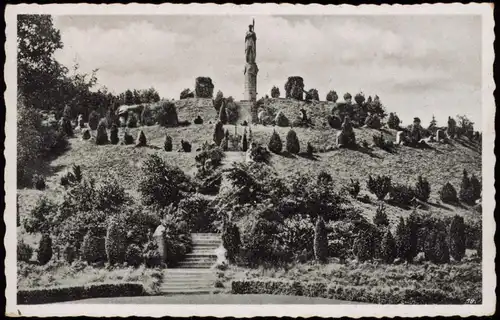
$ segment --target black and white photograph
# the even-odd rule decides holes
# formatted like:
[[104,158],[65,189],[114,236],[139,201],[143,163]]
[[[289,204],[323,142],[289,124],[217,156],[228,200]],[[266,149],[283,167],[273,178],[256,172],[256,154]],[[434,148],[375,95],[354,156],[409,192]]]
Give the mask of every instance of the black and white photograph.
[[494,258],[494,157],[493,8],[489,4],[389,6],[201,5],[52,5],[7,5],[5,158],[7,315],[130,316],[134,315],[235,316],[372,316],[493,315],[496,305]]

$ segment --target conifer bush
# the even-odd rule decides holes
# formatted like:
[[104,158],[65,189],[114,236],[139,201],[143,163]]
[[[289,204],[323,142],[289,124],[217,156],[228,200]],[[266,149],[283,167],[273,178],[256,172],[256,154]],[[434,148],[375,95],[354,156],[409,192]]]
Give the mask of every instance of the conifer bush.
[[100,237],[99,236],[96,231],[92,227],[87,233],[84,237],[81,247],[81,256],[82,260],[88,263],[94,263],[100,261],[105,261],[106,259],[105,243],[104,238]]
[[171,152],[173,148],[173,142],[171,136],[167,135],[166,134],[164,145],[164,150],[167,152]]
[[450,259],[450,254],[448,242],[448,238],[445,230],[438,230],[434,232],[437,232],[435,244],[434,259],[432,262],[440,264],[447,263],[449,263]]
[[151,239],[150,240],[146,242],[144,246],[142,251],[142,255],[144,262],[145,266],[148,268],[153,268],[161,266],[162,262],[162,259],[160,254],[158,250],[158,246],[155,240]]
[[400,218],[396,228],[396,249],[397,257],[403,260],[406,260],[406,258],[410,249],[410,242],[408,230],[407,226],[402,216]]
[[224,137],[221,142],[220,145],[221,149],[224,151],[228,151],[229,149],[229,143],[228,139]]
[[275,118],[275,122],[277,126],[281,127],[285,127],[289,126],[289,121],[288,119],[282,111],[279,111],[276,116]]
[[216,95],[215,99],[213,101],[213,105],[217,112],[219,112],[223,102],[224,97],[222,92],[219,90]]
[[413,189],[409,186],[401,184],[394,184],[390,189],[389,193],[391,202],[398,205],[403,206],[409,206],[412,202],[415,197],[415,193]]
[[192,148],[192,147],[191,143],[187,142],[189,141],[181,140],[181,146],[183,151],[186,152],[191,152]]
[[378,176],[374,178],[370,175],[367,184],[368,190],[376,196],[378,200],[383,200],[385,197],[389,192],[391,188],[391,178],[387,176]]
[[193,123],[196,124],[203,124],[203,120],[199,115],[194,119]]
[[449,250],[451,255],[455,261],[460,261],[464,258],[466,248],[465,244],[466,242],[465,225],[463,217],[455,215],[452,220],[450,225],[449,236],[449,243],[450,245]]
[[94,109],[89,115],[88,121],[88,125],[91,130],[97,130],[97,129],[99,122],[99,115]]
[[245,131],[243,135],[242,141],[242,145],[241,149],[244,153],[245,152],[248,150],[248,141],[246,131]]
[[116,124],[113,124],[110,130],[110,140],[111,144],[115,144],[114,145],[118,144],[119,140],[118,133],[118,126],[117,128]]
[[322,216],[318,216],[317,221],[315,226],[314,239],[314,254],[316,260],[322,263],[326,262],[327,258],[328,250],[328,244],[327,233],[324,220]]
[[292,129],[290,129],[287,135],[286,140],[286,149],[289,153],[294,154],[298,154],[300,151],[300,144],[297,136],[294,130]]
[[418,179],[414,189],[415,195],[416,198],[424,202],[427,202],[430,196],[431,190],[430,184],[427,179],[422,177],[423,176],[418,176]]
[[37,261],[42,265],[44,265],[48,263],[52,258],[53,253],[52,248],[52,240],[50,234],[46,232],[45,231],[42,235],[37,252]]
[[389,264],[393,262],[397,256],[397,253],[396,242],[389,228],[388,228],[382,240],[381,247],[381,257],[383,261]]
[[63,117],[61,120],[61,130],[69,137],[73,137],[74,133],[73,132],[73,127],[71,121],[67,118]]
[[306,152],[307,156],[312,157],[313,157],[315,150],[311,143],[309,141],[307,144]]
[[336,116],[332,115],[328,115],[327,118],[328,124],[329,124],[331,128],[337,129],[341,129],[342,123],[340,118]]
[[96,144],[99,145],[104,145],[108,143],[109,142],[106,128],[106,124],[105,119],[101,119],[97,128],[96,140]]
[[353,180],[351,177],[350,182],[347,187],[347,190],[351,196],[355,199],[356,199],[360,191],[360,184],[359,180]]
[[216,124],[214,129],[213,140],[217,146],[220,146],[221,144],[222,139],[225,137],[227,138],[229,136],[229,132],[227,130],[225,135],[224,130],[223,123],[222,121],[218,121]]
[[237,225],[230,221],[229,221],[224,224],[222,234],[222,238],[223,246],[226,250],[227,254],[227,258],[231,264],[236,261],[236,257],[239,255],[241,246],[241,238],[239,230]]
[[399,118],[396,114],[392,113],[390,113],[387,122],[388,127],[395,130],[399,129],[399,126],[401,122]]
[[126,235],[124,227],[118,219],[112,219],[109,224],[107,230],[105,241],[105,248],[106,254],[108,261],[111,265],[123,263],[125,259],[126,247]]
[[454,187],[448,182],[442,188],[439,192],[441,201],[445,203],[454,204],[458,202],[457,192],[456,191]]
[[326,96],[326,100],[329,101],[330,101],[335,103],[338,99],[338,93],[337,95],[336,91],[332,90],[328,92]]
[[479,199],[481,198],[482,187],[481,183],[477,177],[473,174],[470,179],[470,182],[472,190],[472,198],[474,202]]
[[127,127],[130,128],[136,128],[138,123],[138,120],[136,114],[134,112],[130,112],[132,113],[129,113],[127,121]]
[[142,147],[147,145],[147,140],[145,135],[143,131],[141,130],[140,130],[137,137],[136,143],[136,147]]
[[369,228],[360,232],[356,238],[353,245],[353,252],[357,259],[362,262],[373,259],[376,255],[377,249],[377,236],[374,230]]
[[73,165],[72,168],[73,175],[74,177],[74,181],[77,182],[81,182],[83,177],[80,165]]
[[144,126],[149,126],[153,125],[155,121],[154,120],[152,112],[149,106],[145,105],[143,109],[141,115],[141,124]]
[[269,148],[269,150],[274,153],[277,154],[281,153],[282,149],[282,142],[280,137],[278,133],[277,133],[274,129],[267,147]]
[[381,227],[385,227],[389,226],[389,222],[385,207],[383,203],[380,203],[377,208],[375,216],[373,218],[373,222],[376,226]]
[[159,108],[156,117],[157,115],[157,122],[160,126],[165,127],[175,127],[179,125],[179,121],[177,111],[175,104],[171,101],[164,101]]
[[84,129],[82,133],[82,139],[85,140],[89,140],[91,137],[90,131],[88,129]]

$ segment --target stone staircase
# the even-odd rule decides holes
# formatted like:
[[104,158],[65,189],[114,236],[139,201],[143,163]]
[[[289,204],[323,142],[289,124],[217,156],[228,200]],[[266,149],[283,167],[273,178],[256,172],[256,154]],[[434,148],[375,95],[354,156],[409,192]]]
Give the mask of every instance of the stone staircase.
[[193,233],[192,236],[193,249],[191,253],[187,254],[184,260],[180,262],[177,268],[168,269],[164,269],[163,280],[160,290],[161,294],[184,294],[211,293],[214,289],[214,283],[216,279],[216,272],[211,267],[216,264],[217,260],[216,250],[221,244],[220,235],[209,233]]

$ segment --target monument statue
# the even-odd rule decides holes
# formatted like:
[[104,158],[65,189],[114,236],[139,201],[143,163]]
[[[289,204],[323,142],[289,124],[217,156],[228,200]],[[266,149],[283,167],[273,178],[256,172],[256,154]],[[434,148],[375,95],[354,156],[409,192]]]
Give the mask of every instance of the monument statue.
[[256,35],[254,31],[255,22],[253,19],[253,24],[249,25],[249,29],[246,34],[245,39],[245,50],[246,62],[250,64],[256,63],[255,62],[256,56]]

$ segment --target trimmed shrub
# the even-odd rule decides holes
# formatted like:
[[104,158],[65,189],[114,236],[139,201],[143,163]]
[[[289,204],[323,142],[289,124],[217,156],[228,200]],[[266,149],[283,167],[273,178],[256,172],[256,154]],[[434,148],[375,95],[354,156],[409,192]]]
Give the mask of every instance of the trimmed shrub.
[[118,144],[119,140],[118,135],[118,126],[117,128],[116,124],[113,124],[110,130],[110,140],[111,144],[115,144],[114,145]]
[[177,112],[175,104],[171,101],[164,101],[159,108],[157,114],[157,122],[160,126],[167,127],[175,127],[179,125],[179,121]]
[[277,126],[281,127],[285,127],[289,126],[289,121],[288,119],[282,111],[279,111],[276,116],[275,118],[275,122]]
[[313,157],[315,150],[311,143],[309,141],[307,144],[306,152],[307,156],[312,157]]
[[88,121],[88,125],[91,130],[97,130],[97,129],[99,122],[99,115],[94,109],[89,115]]
[[389,226],[389,221],[387,216],[385,207],[383,203],[380,203],[377,208],[375,216],[373,218],[373,222],[376,226],[381,227],[385,227]]
[[229,135],[228,131],[226,131],[227,133],[226,135],[224,132],[223,122],[222,121],[218,121],[216,124],[214,129],[213,140],[218,147],[219,145],[220,147],[222,139],[226,136],[227,138]]
[[391,178],[387,176],[378,176],[374,178],[370,175],[367,184],[368,190],[376,196],[378,200],[383,200],[391,188]]
[[327,259],[328,249],[327,232],[325,227],[325,223],[322,217],[318,215],[317,221],[315,226],[314,241],[314,254],[317,261],[324,263]]
[[104,238],[100,237],[97,233],[95,229],[89,229],[83,240],[81,247],[81,256],[82,260],[88,263],[94,263],[100,261],[106,261],[106,255],[105,242]]
[[397,255],[396,242],[389,228],[387,230],[382,240],[381,247],[381,257],[385,263],[392,263],[396,257]]
[[134,143],[134,139],[132,135],[131,136],[128,132],[124,132],[123,139],[123,144],[128,145],[129,145]]
[[327,118],[328,124],[329,124],[331,128],[337,129],[341,129],[342,123],[339,117],[337,117],[333,115],[328,115]]
[[226,249],[227,257],[230,263],[234,263],[236,261],[236,257],[240,254],[241,240],[240,233],[237,225],[232,222],[228,221],[224,225],[222,233],[222,237],[223,247]]
[[445,203],[454,204],[458,202],[457,192],[456,191],[454,187],[448,182],[442,188],[439,192],[441,201]]
[[193,123],[196,124],[203,124],[203,120],[199,115],[194,119]]
[[450,245],[449,250],[451,255],[455,261],[460,261],[464,258],[466,248],[465,244],[466,242],[465,225],[463,217],[455,215],[452,220],[450,226],[449,237],[449,241]]
[[93,283],[82,286],[62,287],[55,287],[24,290],[17,290],[17,300],[18,304],[28,305],[37,304],[42,304],[67,301],[71,301],[80,299],[91,298],[129,296],[140,296],[145,294],[144,288],[141,283],[108,283],[104,284],[100,283]]
[[470,183],[472,190],[472,199],[474,202],[479,199],[481,198],[482,187],[481,183],[477,177],[473,174],[470,179]]
[[34,188],[38,190],[44,190],[46,187],[45,179],[43,176],[35,174],[32,179]]
[[241,149],[244,153],[245,152],[248,150],[248,143],[246,131],[245,131],[243,135],[242,141],[242,145]]
[[106,123],[105,119],[101,119],[97,128],[96,140],[96,144],[99,145],[104,145],[108,143],[109,142],[106,127]]
[[62,130],[68,137],[72,137],[74,135],[73,131],[73,127],[71,122],[68,118],[62,117],[60,126],[61,124],[60,130]]
[[120,221],[116,219],[112,219],[109,224],[106,235],[105,242],[105,249],[108,260],[108,262],[112,265],[119,263],[123,263],[125,259],[126,247],[126,234],[123,226]]
[[280,137],[278,133],[277,133],[274,129],[268,144],[268,147],[270,151],[277,154],[281,153],[282,149],[282,142]]
[[164,150],[167,152],[171,152],[173,148],[173,142],[171,136],[167,135],[166,135],[164,143]]
[[41,265],[45,265],[46,264],[51,260],[53,252],[52,249],[52,240],[50,234],[46,233],[42,233],[42,235],[37,252],[37,260]]
[[292,129],[290,129],[287,135],[286,140],[286,149],[289,153],[294,154],[298,154],[300,151],[300,144],[297,136],[294,130]]
[[138,134],[136,142],[136,147],[142,147],[147,145],[147,140],[145,135],[143,131],[141,129],[140,132]]
[[411,204],[415,197],[415,193],[413,189],[409,186],[404,185],[400,184],[394,184],[390,189],[389,196],[390,194],[390,201],[394,204],[396,204],[402,206],[408,206]]
[[136,244],[130,244],[127,249],[125,255],[125,262],[129,265],[134,267],[138,267],[143,261],[143,258],[142,251],[138,245]]
[[156,205],[160,207],[166,207],[171,204],[177,204],[182,198],[181,192],[189,192],[193,190],[193,187],[188,176],[179,168],[167,164],[158,156],[153,154],[149,156],[142,166],[141,178],[138,189],[142,196],[142,200],[145,205]]
[[352,181],[348,184],[347,189],[347,190],[351,196],[355,199],[356,199],[360,191],[360,184],[359,180],[353,180],[351,177],[350,181]]
[[336,91],[332,90],[328,92],[326,96],[326,101],[330,101],[335,103],[338,99],[338,95],[337,95]]
[[18,261],[29,262],[31,259],[33,255],[33,248],[31,247],[27,244],[21,239],[19,239],[17,245],[17,259]]
[[82,139],[85,140],[89,140],[91,137],[90,131],[88,129],[84,129],[82,132]]
[[418,180],[415,186],[415,190],[414,190],[416,198],[422,201],[427,202],[430,196],[431,190],[430,183],[424,178],[421,177],[423,176],[418,176]]
[[319,95],[318,90],[313,88],[314,89],[311,89],[306,93],[305,98],[306,101],[314,100],[319,101]]
[[192,146],[188,141],[182,140],[181,141],[181,146],[183,151],[186,152],[191,152],[192,148]]
[[136,128],[138,123],[138,120],[136,114],[134,112],[130,112],[128,115],[127,122],[127,127],[130,128]]

